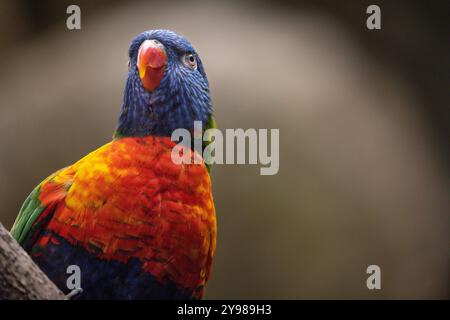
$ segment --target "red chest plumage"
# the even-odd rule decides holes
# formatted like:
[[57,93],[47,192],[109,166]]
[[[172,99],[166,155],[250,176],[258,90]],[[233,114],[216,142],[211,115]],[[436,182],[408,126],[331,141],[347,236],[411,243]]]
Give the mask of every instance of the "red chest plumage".
[[[58,234],[74,245],[82,246],[102,259],[126,262],[133,257],[141,260],[145,271],[162,280],[167,278],[185,288],[195,288],[203,286],[209,275],[216,244],[216,221],[209,174],[204,165],[176,165],[171,160],[171,154],[174,144],[169,138],[157,137],[144,137],[142,138],[123,138],[112,142],[100,148],[73,165],[60,171],[42,183],[39,199],[42,203],[56,203],[54,215],[47,227],[51,231]],[[39,241],[43,247],[49,239],[43,237]]]

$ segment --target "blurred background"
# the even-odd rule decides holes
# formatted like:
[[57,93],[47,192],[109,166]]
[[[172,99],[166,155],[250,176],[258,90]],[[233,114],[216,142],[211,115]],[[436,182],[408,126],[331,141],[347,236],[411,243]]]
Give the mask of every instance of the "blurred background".
[[[448,10],[443,1],[292,1],[168,1],[2,1],[0,7],[0,220],[9,229],[23,201],[36,184],[56,170],[72,163],[109,140],[115,127],[127,71],[127,49],[132,38],[143,30],[162,28],[172,29],[186,36],[200,53],[209,78],[219,128],[280,128],[280,172],[274,176],[259,176],[259,166],[215,166],[212,175],[218,222],[218,244],[212,277],[206,291],[206,299],[262,299],[359,298],[363,299],[450,298],[449,183],[448,150],[449,126],[449,67]],[[371,31],[366,28],[366,8],[370,3],[381,6],[382,30]],[[81,7],[81,30],[69,31],[66,27],[66,7],[74,2]],[[382,289],[369,291],[366,286],[366,267],[372,264],[381,266]]]

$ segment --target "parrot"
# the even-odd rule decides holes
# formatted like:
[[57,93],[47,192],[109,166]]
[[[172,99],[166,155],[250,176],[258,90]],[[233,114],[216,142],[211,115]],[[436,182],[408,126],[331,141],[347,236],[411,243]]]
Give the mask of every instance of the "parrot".
[[127,300],[136,299],[181,300],[202,299],[206,282],[210,278],[212,262],[216,247],[216,213],[211,189],[210,168],[203,159],[200,163],[175,163],[170,156],[177,142],[170,139],[174,130],[181,128],[194,134],[194,121],[200,121],[203,129],[216,128],[208,80],[199,54],[186,38],[170,30],[157,29],[142,32],[132,40],[128,53],[128,72],[118,121],[112,140],[71,165],[56,172],[41,182],[25,200],[11,229],[11,234],[54,284],[68,296],[73,291],[68,280],[74,265],[79,271],[80,292],[76,299],[108,299]]

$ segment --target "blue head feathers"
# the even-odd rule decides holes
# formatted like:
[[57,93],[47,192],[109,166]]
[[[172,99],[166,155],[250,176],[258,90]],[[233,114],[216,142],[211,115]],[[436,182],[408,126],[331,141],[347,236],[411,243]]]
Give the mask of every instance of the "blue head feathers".
[[[129,71],[126,83],[123,102],[116,132],[116,136],[144,136],[149,135],[170,136],[175,129],[182,128],[192,131],[194,126],[194,121],[202,121],[205,127],[212,115],[212,107],[208,81],[201,60],[192,45],[183,37],[169,30],[153,30],[143,32],[133,40],[129,49]],[[138,53],[145,40],[151,40],[159,43],[167,55],[167,59],[164,72],[158,86],[152,92],[144,88],[138,68]]]

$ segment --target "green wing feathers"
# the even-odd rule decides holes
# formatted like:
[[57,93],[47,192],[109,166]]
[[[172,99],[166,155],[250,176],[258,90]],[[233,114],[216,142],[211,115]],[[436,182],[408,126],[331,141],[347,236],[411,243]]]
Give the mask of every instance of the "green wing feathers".
[[22,244],[33,224],[37,219],[45,208],[42,204],[38,197],[39,197],[40,189],[41,185],[37,186],[27,198],[20,209],[19,214],[11,230],[11,235],[21,244]]
[[[46,215],[54,213],[52,211],[59,202],[64,199],[68,189],[70,187],[75,171],[72,166],[60,170],[47,178],[36,187],[26,199],[21,208],[11,231],[12,236],[23,246],[30,235],[42,228],[46,221],[42,215]],[[40,219],[41,223],[35,223]]]
[[[217,126],[215,120],[213,116],[211,116],[209,121],[206,127],[205,126],[205,131],[209,129],[216,128],[217,128]],[[212,138],[211,136],[207,134],[206,137],[206,138],[203,142],[203,150],[212,142],[211,139]],[[211,169],[210,159],[211,160],[209,155],[207,155],[205,159],[204,158],[207,169],[209,173]]]

